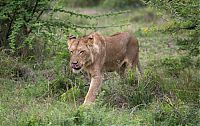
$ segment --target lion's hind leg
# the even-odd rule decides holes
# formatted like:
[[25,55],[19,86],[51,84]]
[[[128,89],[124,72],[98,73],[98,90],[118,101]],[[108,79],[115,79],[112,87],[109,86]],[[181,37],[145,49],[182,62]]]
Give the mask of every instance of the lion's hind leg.
[[127,67],[127,63],[125,62],[123,62],[120,66],[118,70],[116,71],[120,76],[122,79],[126,77],[126,73],[125,75],[126,71],[125,73]]

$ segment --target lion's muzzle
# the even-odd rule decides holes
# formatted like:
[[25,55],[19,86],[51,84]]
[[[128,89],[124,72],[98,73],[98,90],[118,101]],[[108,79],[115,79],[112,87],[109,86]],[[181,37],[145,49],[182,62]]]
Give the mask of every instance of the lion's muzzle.
[[72,68],[76,70],[82,69],[81,68],[78,64],[78,62],[72,62],[71,65]]
[[82,67],[76,60],[75,62],[73,62],[71,63],[71,67],[74,73],[79,73],[81,71]]

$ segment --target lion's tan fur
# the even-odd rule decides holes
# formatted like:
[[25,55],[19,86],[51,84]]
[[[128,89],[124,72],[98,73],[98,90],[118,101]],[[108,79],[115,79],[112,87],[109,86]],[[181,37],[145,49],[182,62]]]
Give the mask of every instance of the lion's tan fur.
[[[125,68],[129,68],[134,69],[137,65],[139,70],[142,73],[139,62],[139,47],[137,39],[127,32],[120,32],[122,33],[117,33],[111,36],[103,36],[98,33],[92,33],[84,37],[77,39],[70,39],[68,42],[68,46],[69,50],[73,52],[70,60],[72,64],[73,60],[78,62],[77,66],[79,66],[83,68],[89,75],[91,79],[91,81],[89,89],[87,94],[85,98],[84,104],[89,104],[93,102],[94,102],[97,93],[100,88],[101,85],[103,72],[112,71],[116,71],[120,74],[124,74]],[[80,50],[85,50],[84,54],[80,53],[78,53],[82,51]]]

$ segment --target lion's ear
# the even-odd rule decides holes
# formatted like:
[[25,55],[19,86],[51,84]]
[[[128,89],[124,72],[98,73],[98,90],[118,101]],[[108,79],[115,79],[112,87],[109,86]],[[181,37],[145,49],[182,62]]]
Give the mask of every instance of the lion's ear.
[[93,35],[89,35],[88,38],[89,40],[93,40],[94,38],[94,36]]
[[94,36],[93,35],[89,35],[87,38],[87,42],[86,40],[87,45],[92,46],[94,42]]
[[77,39],[75,38],[77,37],[73,35],[69,35],[68,37],[67,35],[67,43],[69,48],[73,42],[73,40]]
[[76,36],[72,35],[68,35],[67,38],[68,40],[75,39],[76,39]]

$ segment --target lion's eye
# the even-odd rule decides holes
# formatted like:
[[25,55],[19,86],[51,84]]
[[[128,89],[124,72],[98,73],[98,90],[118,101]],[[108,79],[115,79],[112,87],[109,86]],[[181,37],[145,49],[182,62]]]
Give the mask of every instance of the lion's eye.
[[82,54],[86,51],[81,51],[78,53]]
[[73,52],[74,51],[70,51],[71,55]]

